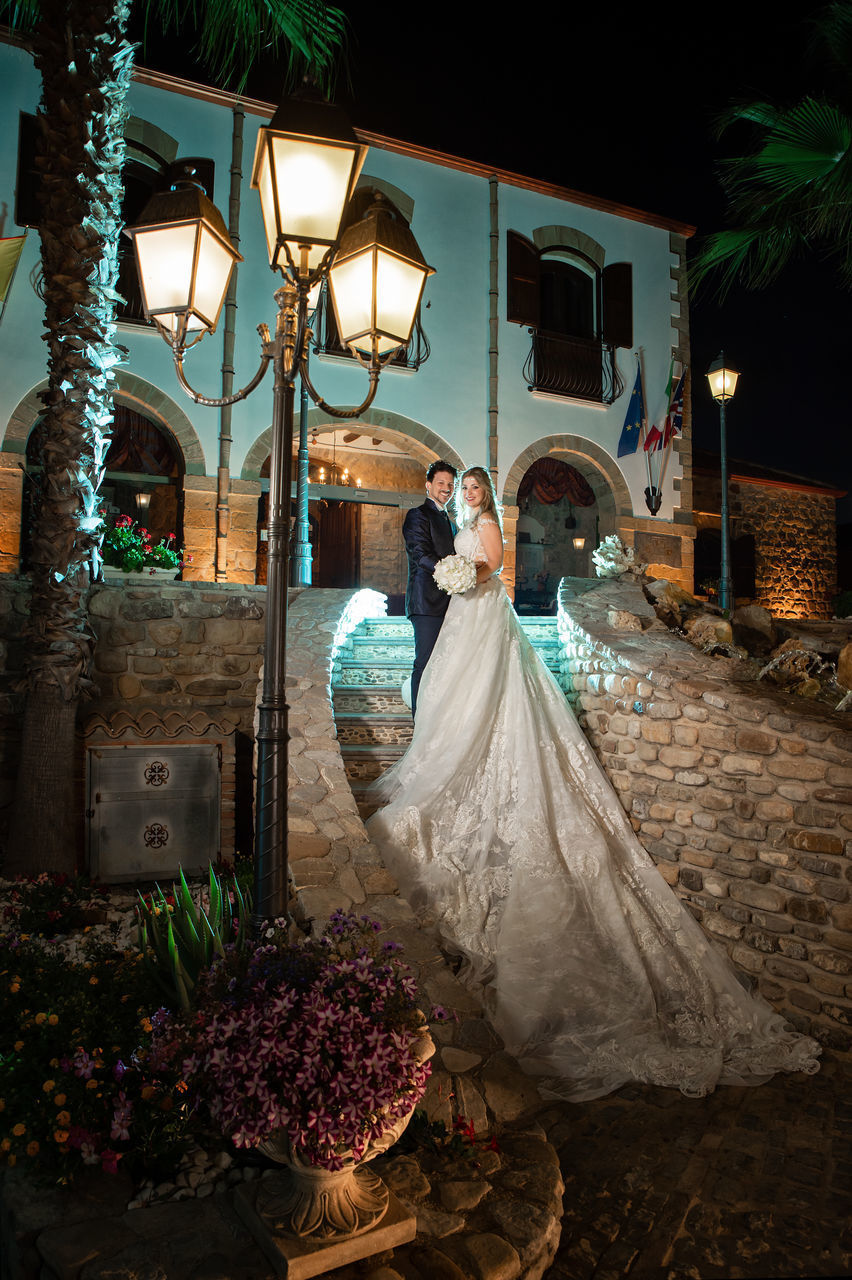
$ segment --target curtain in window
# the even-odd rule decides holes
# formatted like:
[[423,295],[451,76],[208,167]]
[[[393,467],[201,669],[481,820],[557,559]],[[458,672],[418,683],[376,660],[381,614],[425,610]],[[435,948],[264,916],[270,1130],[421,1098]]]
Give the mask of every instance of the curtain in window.
[[540,458],[528,469],[519,487],[518,494],[519,500],[532,495],[546,505],[554,504],[567,496],[573,506],[582,507],[593,506],[596,501],[594,493],[586,480],[576,469],[557,459],[549,458]]

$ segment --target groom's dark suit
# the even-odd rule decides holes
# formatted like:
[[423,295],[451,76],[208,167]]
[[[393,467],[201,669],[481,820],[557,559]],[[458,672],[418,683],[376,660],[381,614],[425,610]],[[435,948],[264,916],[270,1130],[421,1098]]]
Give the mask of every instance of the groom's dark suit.
[[446,512],[442,512],[432,500],[428,498],[421,506],[408,511],[403,524],[403,534],[408,555],[409,571],[406,598],[406,613],[413,625],[415,636],[415,657],[411,682],[412,715],[416,709],[417,694],[423,672],[435,643],[449,603],[449,595],[438,588],[433,579],[433,571],[438,561],[454,552],[454,540],[455,528]]

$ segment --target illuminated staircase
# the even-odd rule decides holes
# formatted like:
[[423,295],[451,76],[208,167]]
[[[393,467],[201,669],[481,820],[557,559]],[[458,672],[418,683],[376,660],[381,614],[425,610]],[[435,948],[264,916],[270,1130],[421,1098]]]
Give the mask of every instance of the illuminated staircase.
[[[411,714],[401,695],[401,687],[410,675],[414,654],[413,628],[405,617],[365,619],[353,630],[337,653],[332,678],[333,706],[338,738],[352,791],[362,810],[370,811],[362,802],[365,788],[405,753],[414,729]],[[555,616],[521,617],[521,625],[542,659],[564,688],[564,677],[560,668],[560,647]]]

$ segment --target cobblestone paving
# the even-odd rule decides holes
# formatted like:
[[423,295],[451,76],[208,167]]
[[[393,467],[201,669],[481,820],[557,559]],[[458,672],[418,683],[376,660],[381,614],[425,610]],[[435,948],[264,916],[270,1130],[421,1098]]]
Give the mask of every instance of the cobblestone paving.
[[563,1229],[557,1258],[543,1280],[611,1280],[628,1275],[634,1280],[731,1280],[735,1278],[845,1276],[852,1273],[852,1094],[852,1066],[828,1057],[817,1076],[779,1076],[757,1088],[721,1088],[707,1099],[691,1100],[669,1090],[632,1085],[609,1097],[581,1105],[555,1104],[537,1117],[559,1153],[565,1187]]

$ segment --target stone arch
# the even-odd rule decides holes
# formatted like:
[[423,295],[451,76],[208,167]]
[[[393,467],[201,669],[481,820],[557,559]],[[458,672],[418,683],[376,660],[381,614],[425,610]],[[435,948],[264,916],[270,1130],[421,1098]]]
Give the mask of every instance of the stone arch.
[[605,249],[590,236],[573,228],[559,225],[549,225],[534,229],[532,236],[533,242],[539,251],[562,247],[579,253],[592,261],[599,269],[603,268],[605,257]]
[[[452,446],[422,423],[389,410],[369,409],[356,419],[338,419],[321,409],[310,409],[308,416],[308,430],[312,431],[316,428],[319,434],[329,434],[343,426],[354,428],[360,425],[370,428],[373,434],[404,446],[409,453],[426,466],[435,459],[440,458],[449,462],[461,471],[465,464]],[[268,427],[255,441],[246,454],[241,473],[241,480],[256,481],[260,479],[261,469],[271,450],[272,428]],[[298,443],[298,416],[294,425],[294,444]]]
[[[114,393],[116,402],[125,404],[157,423],[175,439],[182,453],[187,474],[206,475],[203,450],[200,440],[190,419],[174,400],[152,384],[124,369],[117,372]],[[49,384],[44,380],[28,391],[10,416],[3,439],[2,450],[13,453],[25,453],[29,435],[43,407],[40,394]]]
[[542,456],[555,456],[575,467],[589,483],[594,493],[603,518],[632,517],[633,509],[628,486],[620,469],[609,454],[588,438],[565,434],[547,437],[533,443],[518,456],[509,468],[502,490],[502,500],[505,506],[517,506],[519,485],[528,468]]

